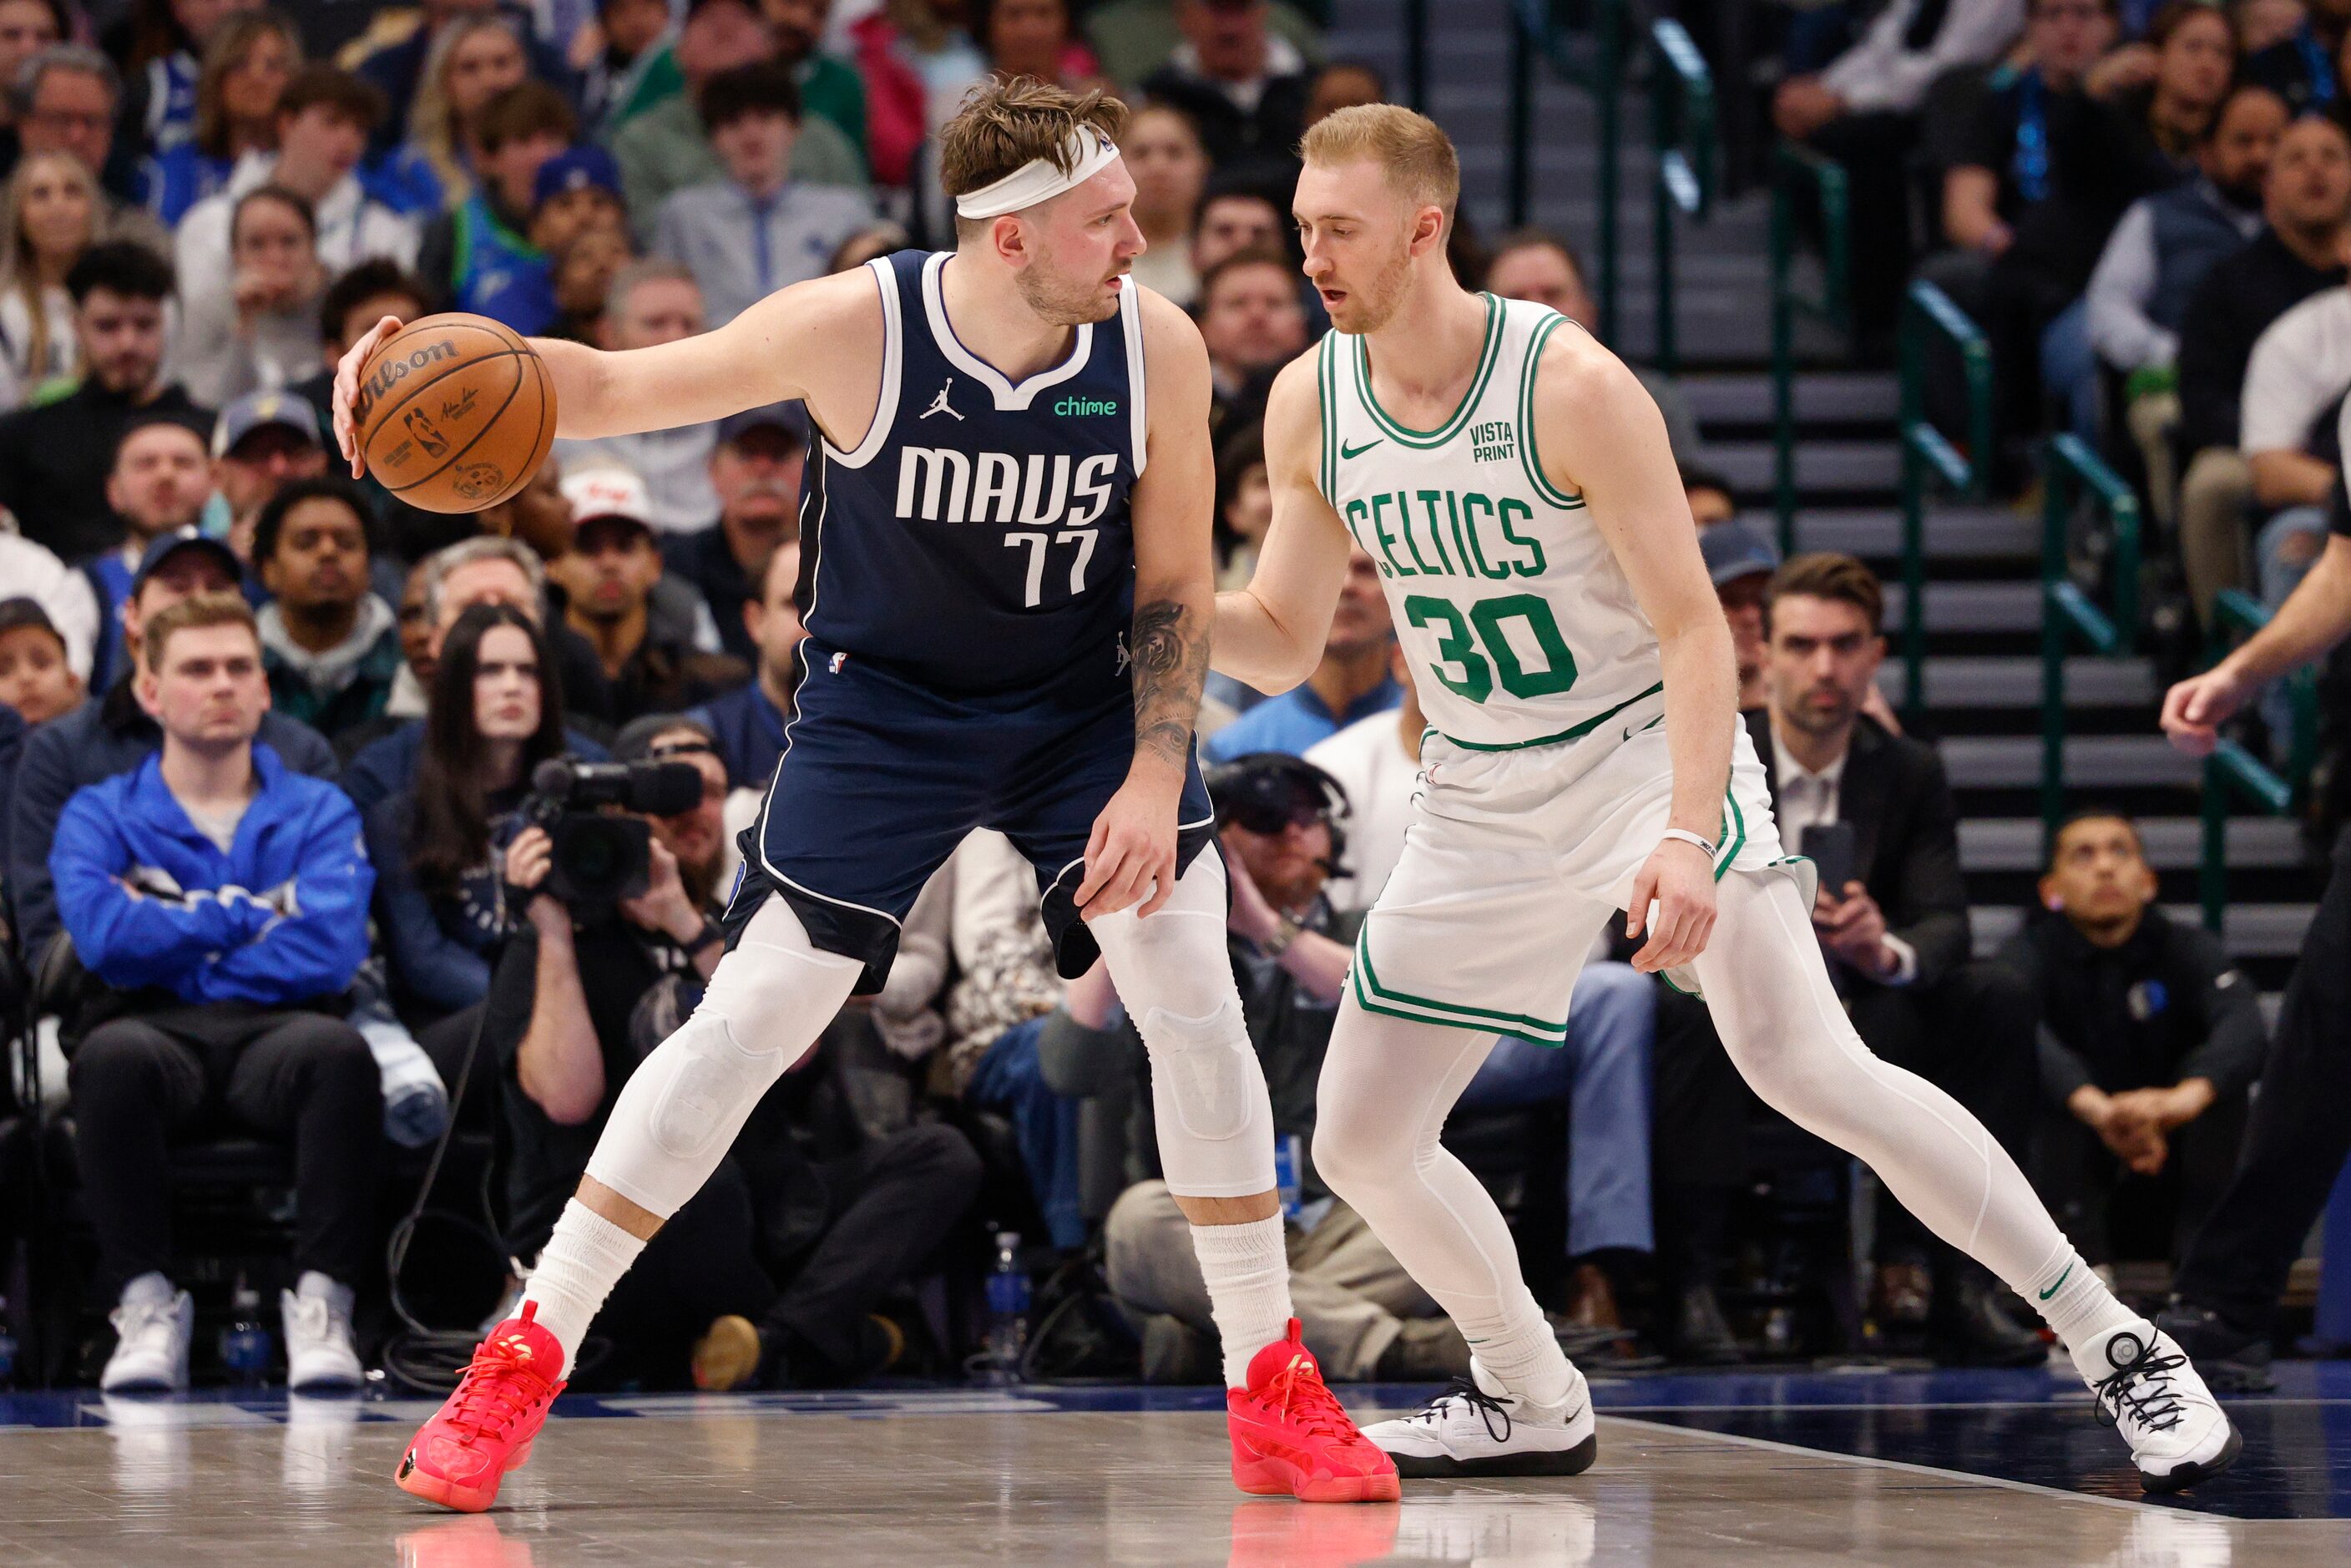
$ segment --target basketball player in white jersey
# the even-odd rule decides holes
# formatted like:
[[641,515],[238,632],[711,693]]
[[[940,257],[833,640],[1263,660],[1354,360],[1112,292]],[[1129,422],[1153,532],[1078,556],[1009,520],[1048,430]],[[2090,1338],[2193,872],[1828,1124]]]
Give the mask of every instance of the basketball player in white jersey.
[[[777,400],[803,399],[817,430],[806,493],[800,666],[792,727],[725,923],[726,948],[694,1015],[645,1059],[619,1092],[580,1183],[527,1282],[519,1315],[491,1331],[455,1392],[406,1449],[396,1479],[413,1494],[461,1511],[488,1508],[506,1472],[523,1463],[596,1311],[650,1238],[706,1180],[768,1085],[803,1055],[852,993],[877,990],[914,894],[973,827],[1000,827],[1033,862],[1063,975],[1081,973],[1098,947],[1151,1056],[1160,1158],[1186,1217],[1225,1349],[1233,1477],[1242,1490],[1332,1501],[1394,1500],[1398,1477],[1324,1386],[1290,1311],[1269,1098],[1225,954],[1226,885],[1192,745],[1212,592],[1208,357],[1185,313],[1127,276],[1144,244],[1115,140],[1123,107],[1024,78],[979,88],[940,135],[941,182],[957,202],[957,247],[950,254],[905,253],[777,292],[711,333],[629,353],[541,340],[563,436],[590,438],[710,421]],[[347,457],[359,371],[386,322],[350,350],[338,371],[333,420]]]
[[1864,1159],[1925,1222],[2038,1305],[2126,1441],[2147,1490],[2178,1490],[2228,1466],[2241,1441],[2177,1345],[2120,1304],[2061,1233],[2009,1156],[1942,1091],[1872,1056],[1843,1014],[1812,929],[1813,868],[1782,853],[1759,759],[1736,715],[1732,652],[1656,406],[1619,361],[1547,307],[1467,293],[1449,271],[1444,240],[1460,183],[1453,148],[1434,123],[1405,109],[1382,104],[1338,110],[1308,132],[1294,206],[1306,263],[1336,330],[1280,374],[1265,420],[1275,515],[1249,587],[1217,598],[1212,664],[1269,693],[1294,686],[1314,667],[1353,542],[1376,560],[1431,726],[1404,855],[1364,926],[1319,1089],[1315,1166],[1451,1316],[1474,1349],[1474,1373],[1417,1415],[1364,1429],[1411,1476],[1576,1473],[1593,1462],[1594,1422],[1583,1379],[1566,1359],[1519,1273],[1511,1236],[1485,1188],[1437,1141],[1447,1113],[1491,1048],[1495,1030],[1559,1040],[1581,955],[1607,919],[1646,939],[1634,964],[1706,998],[1729,1055],[1766,1103]]

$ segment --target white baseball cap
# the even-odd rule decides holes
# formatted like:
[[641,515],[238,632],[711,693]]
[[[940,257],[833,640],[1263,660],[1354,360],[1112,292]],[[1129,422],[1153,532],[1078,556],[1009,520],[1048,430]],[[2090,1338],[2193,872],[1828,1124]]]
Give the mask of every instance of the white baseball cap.
[[570,506],[575,528],[595,518],[622,517],[650,528],[652,507],[648,489],[642,477],[632,471],[620,466],[595,466],[567,473],[560,482],[560,492]]

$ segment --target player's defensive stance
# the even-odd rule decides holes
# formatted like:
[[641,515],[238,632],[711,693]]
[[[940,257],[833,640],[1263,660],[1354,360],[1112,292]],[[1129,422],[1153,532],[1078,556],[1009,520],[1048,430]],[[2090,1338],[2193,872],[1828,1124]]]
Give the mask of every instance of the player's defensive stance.
[[[1192,743],[1211,614],[1209,368],[1201,338],[1180,310],[1124,276],[1144,244],[1130,212],[1135,189],[1113,146],[1123,108],[1025,80],[979,90],[941,137],[943,183],[958,199],[957,250],[904,253],[777,293],[716,332],[651,350],[610,355],[556,341],[537,344],[555,382],[562,435],[591,437],[703,422],[778,399],[803,398],[817,429],[804,499],[801,674],[785,755],[746,846],[747,872],[725,919],[731,943],[695,1014],[630,1077],[512,1320],[492,1331],[456,1391],[407,1448],[396,1479],[410,1492],[457,1509],[483,1510],[528,1453],[595,1312],[660,1224],[700,1188],[760,1097],[852,995],[879,989],[905,914],[926,880],[974,827],[1002,829],[1034,863],[1062,974],[1082,973],[1099,947],[1150,1051],[1162,1161],[1187,1217],[1225,1347],[1234,1479],[1244,1490],[1328,1501],[1395,1498],[1395,1466],[1357,1432],[1324,1385],[1290,1316],[1268,1096],[1225,955],[1226,885]],[[350,399],[372,338],[354,347],[338,375],[334,418],[348,455]]]
[[2039,1305],[2129,1446],[2147,1488],[2175,1490],[2227,1467],[2240,1440],[2178,1346],[2119,1303],[2060,1232],[2010,1157],[1949,1095],[1868,1052],[1841,1009],[1811,926],[1812,866],[1782,855],[1759,759],[1736,716],[1732,652],[1655,405],[1617,360],[1548,308],[1466,293],[1450,273],[1443,238],[1459,188],[1454,149],[1431,121],[1394,105],[1341,110],[1310,131],[1295,204],[1307,264],[1337,330],[1280,375],[1266,417],[1275,516],[1251,584],[1216,601],[1214,665],[1270,693],[1297,685],[1316,663],[1353,542],[1375,559],[1432,727],[1405,853],[1363,929],[1319,1089],[1315,1166],[1457,1322],[1474,1351],[1474,1375],[1415,1416],[1366,1428],[1407,1477],[1578,1472],[1593,1461],[1595,1427],[1586,1390],[1521,1280],[1510,1231],[1482,1186],[1437,1141],[1445,1116],[1503,1029],[1534,1040],[1561,1040],[1579,956],[1616,911],[1646,940],[1634,962],[1705,997],[1729,1055],[1763,1099],[1807,1129],[1864,1158],[1923,1221]]

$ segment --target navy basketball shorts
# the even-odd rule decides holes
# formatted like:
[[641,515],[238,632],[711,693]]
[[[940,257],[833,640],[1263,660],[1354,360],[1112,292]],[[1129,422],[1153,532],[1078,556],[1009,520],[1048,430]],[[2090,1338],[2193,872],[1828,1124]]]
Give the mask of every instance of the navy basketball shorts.
[[[896,949],[902,924],[924,885],[975,828],[1003,831],[1036,869],[1043,916],[1063,978],[1082,975],[1099,953],[1073,903],[1092,825],[1129,773],[1134,748],[1132,685],[1098,674],[1112,661],[1072,658],[1073,677],[1050,689],[949,696],[912,683],[874,663],[837,653],[810,638],[802,644],[803,672],[785,750],[758,820],[739,839],[746,866],[724,919],[732,941],[770,894],[786,898],[817,947],[862,961],[856,994],[879,992]],[[1195,754],[1188,765],[1177,818],[1179,875],[1214,835],[1213,812]]]

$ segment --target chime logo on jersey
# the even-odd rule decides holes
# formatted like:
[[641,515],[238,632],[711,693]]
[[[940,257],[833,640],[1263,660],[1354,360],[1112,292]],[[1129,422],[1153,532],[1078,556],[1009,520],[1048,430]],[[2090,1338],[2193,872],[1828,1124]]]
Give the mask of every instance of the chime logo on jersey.
[[1105,512],[1113,500],[1118,455],[1103,452],[1073,463],[1071,454],[1029,454],[1025,459],[1004,454],[907,445],[901,448],[894,512],[899,518],[961,523],[998,523],[1040,528],[1089,526]]

